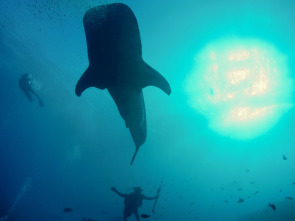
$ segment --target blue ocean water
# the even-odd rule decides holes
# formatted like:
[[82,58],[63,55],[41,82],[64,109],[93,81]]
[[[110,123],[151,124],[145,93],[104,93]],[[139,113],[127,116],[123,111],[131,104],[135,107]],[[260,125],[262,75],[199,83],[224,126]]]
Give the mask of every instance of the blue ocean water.
[[[287,62],[290,81],[294,78],[295,25],[294,18],[295,3],[290,0],[210,1],[184,0],[180,1],[154,0],[144,1],[126,0],[118,1],[129,6],[137,17],[142,43],[143,59],[158,71],[169,81],[173,93],[169,97],[156,87],[143,88],[147,117],[147,140],[140,150],[132,168],[130,161],[135,148],[130,134],[113,101],[107,92],[93,88],[87,89],[80,98],[75,95],[75,85],[88,65],[86,40],[82,20],[84,13],[91,7],[116,1],[70,0],[2,0],[0,10],[0,175],[0,217],[15,221],[81,221],[84,217],[102,221],[122,220],[123,199],[114,194],[110,189],[113,185],[122,192],[127,193],[135,186],[143,187],[145,195],[154,196],[163,179],[161,192],[153,215],[152,210],[154,201],[144,201],[139,213],[152,214],[147,220],[175,221],[212,220],[295,220],[294,200],[285,197],[295,197],[295,158],[293,129],[294,125],[294,92],[288,94],[290,107],[273,127],[254,139],[238,140],[218,133],[210,127],[208,119],[188,104],[190,98],[185,88],[185,83],[193,68],[198,64],[195,58],[207,44],[228,38],[255,38],[272,45],[283,54]],[[37,102],[30,103],[18,87],[18,79],[26,71],[34,77],[33,86],[46,105],[41,109]],[[73,208],[71,213],[63,213],[64,208]],[[275,211],[269,207],[269,202],[277,206]],[[132,215],[128,220],[136,220]],[[245,200],[238,204],[239,199]]]

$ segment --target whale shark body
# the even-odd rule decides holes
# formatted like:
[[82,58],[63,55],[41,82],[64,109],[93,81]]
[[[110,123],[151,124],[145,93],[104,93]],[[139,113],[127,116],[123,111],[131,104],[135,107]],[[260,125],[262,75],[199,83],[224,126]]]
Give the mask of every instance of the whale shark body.
[[169,84],[164,77],[146,63],[144,61],[142,57],[142,48],[138,24],[135,16],[131,9],[126,5],[121,3],[114,3],[91,8],[85,14],[83,20],[87,44],[89,62],[89,66],[79,80],[75,90],[77,96],[81,96],[82,92],[89,87],[95,87],[102,90],[107,89],[115,102],[121,116],[124,120],[127,128],[129,129],[136,147],[131,163],[131,166],[141,145],[145,142],[147,133],[146,124],[146,114],[143,94],[142,89],[147,86],[155,86],[163,90],[166,94],[170,95],[171,91]]

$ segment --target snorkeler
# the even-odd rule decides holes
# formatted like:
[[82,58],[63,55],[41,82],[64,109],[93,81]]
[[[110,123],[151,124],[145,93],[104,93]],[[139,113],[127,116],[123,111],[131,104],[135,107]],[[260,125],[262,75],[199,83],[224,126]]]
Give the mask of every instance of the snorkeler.
[[132,214],[132,212],[135,216],[137,221],[141,220],[140,219],[140,217],[138,213],[138,209],[142,204],[142,200],[153,200],[158,198],[158,194],[154,197],[148,197],[143,195],[142,192],[143,190],[139,187],[133,187],[134,192],[129,194],[123,194],[118,191],[115,187],[111,187],[111,190],[118,194],[120,196],[124,198],[124,203],[125,205],[123,213],[124,217],[124,221],[126,221],[127,217],[130,217]]
[[44,105],[43,101],[41,99],[35,91],[33,90],[32,85],[32,76],[27,73],[26,73],[22,75],[19,81],[19,88],[23,91],[30,102],[33,102],[32,94],[36,96],[39,102],[40,107],[43,107]]

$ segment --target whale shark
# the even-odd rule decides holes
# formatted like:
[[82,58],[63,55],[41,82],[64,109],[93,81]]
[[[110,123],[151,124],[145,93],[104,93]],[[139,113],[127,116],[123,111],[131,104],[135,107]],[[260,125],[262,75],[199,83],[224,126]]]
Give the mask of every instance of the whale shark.
[[126,5],[122,3],[112,3],[91,8],[84,14],[83,21],[87,46],[89,63],[88,67],[79,80],[76,85],[75,92],[77,96],[81,96],[84,90],[90,87],[95,87],[102,90],[107,89],[114,101],[122,118],[124,119],[126,127],[129,129],[135,145],[135,150],[131,162],[132,165],[140,147],[146,140],[147,133],[145,104],[142,89],[148,86],[154,86],[159,88],[169,96],[171,92],[171,88],[167,80],[158,72],[146,63],[142,57],[142,48],[140,34],[137,20],[132,10]]

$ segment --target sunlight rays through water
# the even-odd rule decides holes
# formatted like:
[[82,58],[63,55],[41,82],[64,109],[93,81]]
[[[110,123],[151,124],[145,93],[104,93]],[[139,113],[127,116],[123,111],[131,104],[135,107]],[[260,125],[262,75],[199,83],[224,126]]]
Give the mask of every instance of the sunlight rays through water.
[[287,58],[273,46],[267,43],[254,39],[228,39],[226,40],[220,40],[209,44],[199,52],[195,59],[195,65],[188,77],[185,85],[189,98],[190,105],[209,120],[209,126],[214,130],[223,135],[229,136],[235,139],[247,139],[254,138],[266,132],[276,124],[283,114],[293,106],[291,102],[291,93],[293,89],[293,84],[289,76]]

